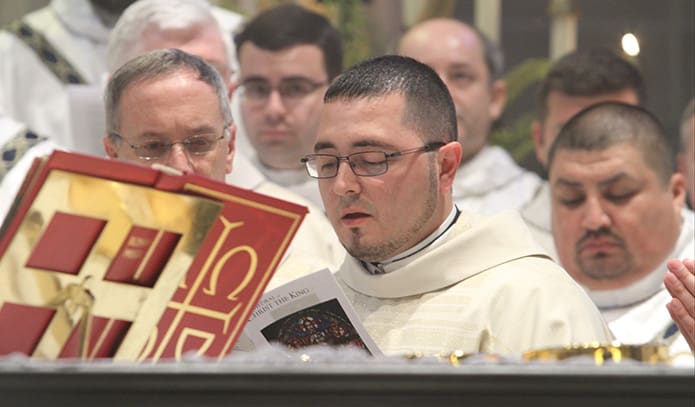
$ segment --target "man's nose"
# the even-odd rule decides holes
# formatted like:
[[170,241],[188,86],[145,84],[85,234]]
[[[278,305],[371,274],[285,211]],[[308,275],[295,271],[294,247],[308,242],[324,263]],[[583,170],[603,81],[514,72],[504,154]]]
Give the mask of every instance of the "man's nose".
[[266,101],[265,110],[266,114],[270,117],[275,118],[283,116],[287,112],[287,108],[283,99],[277,89],[272,89]]
[[194,173],[194,168],[190,156],[182,144],[178,143],[172,145],[171,148],[166,157],[165,164],[184,173]]
[[610,226],[611,223],[611,219],[608,213],[603,206],[599,199],[595,198],[587,198],[585,205],[583,217],[583,227],[588,230],[598,230],[602,228]]
[[361,191],[361,187],[358,176],[354,173],[348,160],[339,160],[336,175],[333,179],[334,180],[333,187],[333,191],[336,195],[343,196],[351,194],[356,194]]

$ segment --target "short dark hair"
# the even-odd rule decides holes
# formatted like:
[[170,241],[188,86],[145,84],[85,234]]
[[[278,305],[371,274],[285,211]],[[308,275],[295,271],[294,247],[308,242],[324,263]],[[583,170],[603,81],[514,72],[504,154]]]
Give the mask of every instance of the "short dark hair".
[[386,55],[369,59],[353,66],[336,78],[326,91],[324,98],[324,103],[383,97],[393,94],[404,94],[406,104],[402,119],[404,125],[412,125],[425,142],[443,141],[448,142],[457,141],[457,125],[455,108],[447,87],[435,72],[430,67],[411,58],[397,55]]
[[640,105],[644,105],[646,98],[646,91],[642,75],[636,66],[607,48],[599,47],[591,49],[575,51],[564,56],[554,63],[540,84],[536,100],[536,112],[539,120],[544,120],[548,112],[547,100],[550,93],[556,91],[572,96],[596,96],[631,89],[635,91]]
[[571,118],[561,129],[549,150],[548,159],[548,169],[550,173],[555,154],[560,150],[580,150],[591,151],[604,150],[617,144],[629,144],[635,146],[641,153],[646,163],[652,168],[663,184],[667,185],[675,169],[675,149],[659,120],[652,113],[641,107],[619,102],[603,102],[591,106],[583,110]]
[[240,54],[240,50],[243,44],[248,41],[265,50],[276,51],[302,45],[314,45],[319,47],[323,55],[324,65],[329,81],[338,75],[342,70],[343,57],[342,40],[339,31],[323,16],[293,4],[285,4],[269,9],[261,13],[247,23],[241,32],[234,37],[238,57]]

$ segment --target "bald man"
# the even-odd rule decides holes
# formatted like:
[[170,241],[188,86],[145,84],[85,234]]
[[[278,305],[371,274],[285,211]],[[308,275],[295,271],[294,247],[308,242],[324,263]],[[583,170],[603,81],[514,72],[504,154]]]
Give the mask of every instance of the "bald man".
[[462,160],[453,187],[454,201],[459,208],[469,211],[485,213],[492,213],[508,209],[518,209],[530,200],[540,184],[540,180],[536,175],[520,168],[508,153],[500,147],[488,145],[489,135],[494,122],[501,117],[506,101],[506,85],[502,77],[504,68],[502,51],[476,28],[454,19],[431,19],[414,26],[402,38],[399,47],[399,53],[421,61],[434,69],[447,86],[455,104],[458,126],[458,140],[463,146]]

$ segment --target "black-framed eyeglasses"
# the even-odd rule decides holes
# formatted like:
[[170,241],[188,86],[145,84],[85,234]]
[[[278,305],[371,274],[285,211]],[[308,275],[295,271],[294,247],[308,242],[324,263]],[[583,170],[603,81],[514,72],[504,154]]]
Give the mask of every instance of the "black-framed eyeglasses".
[[320,87],[326,85],[328,82],[315,82],[307,78],[290,78],[281,80],[279,84],[275,86],[271,85],[268,81],[261,79],[248,79],[243,81],[240,86],[242,97],[245,101],[259,105],[266,104],[273,90],[277,90],[284,104],[293,104],[306,97]]
[[146,160],[155,160],[166,156],[174,145],[181,144],[187,153],[194,155],[203,155],[213,150],[219,141],[225,137],[224,130],[223,135],[219,136],[213,133],[195,135],[188,137],[181,141],[174,142],[170,142],[163,140],[150,140],[141,144],[132,144],[118,133],[112,132],[111,135],[119,138],[131,147],[139,158]]
[[381,151],[365,151],[354,153],[344,156],[338,156],[330,154],[309,154],[302,158],[301,162],[305,164],[307,172],[311,177],[320,179],[337,177],[340,161],[346,161],[355,175],[368,177],[382,175],[388,171],[388,160],[409,154],[434,151],[447,144],[443,142],[432,142],[420,147],[389,153]]

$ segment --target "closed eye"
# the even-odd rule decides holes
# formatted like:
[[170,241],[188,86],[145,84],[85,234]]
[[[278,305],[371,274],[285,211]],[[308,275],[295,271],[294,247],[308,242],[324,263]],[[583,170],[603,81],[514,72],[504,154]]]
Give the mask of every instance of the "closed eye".
[[616,203],[620,204],[628,202],[630,199],[636,195],[636,192],[631,192],[619,194],[605,194],[605,198],[610,201]]

